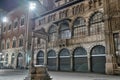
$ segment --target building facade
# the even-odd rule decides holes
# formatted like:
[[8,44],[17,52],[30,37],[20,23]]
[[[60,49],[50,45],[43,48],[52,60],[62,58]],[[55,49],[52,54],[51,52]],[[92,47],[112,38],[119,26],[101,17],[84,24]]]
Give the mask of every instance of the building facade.
[[[8,19],[9,20],[5,23],[1,23],[3,24],[2,26],[1,43],[1,53],[4,54],[4,61],[3,66],[6,68],[25,68],[29,67],[31,54],[31,37],[33,27],[34,29],[32,18],[39,15],[39,13],[42,13],[40,12],[45,10],[40,6],[40,4],[38,3],[35,3],[38,5],[39,4],[39,6],[36,7],[40,9],[41,10],[37,10],[36,8],[35,12],[33,11],[29,11],[31,10],[27,7],[30,5],[24,5],[17,7],[19,8],[14,9],[6,14],[6,16]],[[35,13],[36,12],[38,13]]]
[[[55,7],[51,10],[47,12],[42,14],[39,18],[35,18],[35,29],[33,34],[33,36],[34,34],[32,46],[33,44],[34,58],[34,65],[47,65],[48,69],[48,70],[63,71],[87,72],[103,73],[110,74],[115,74],[120,73],[120,68],[119,61],[120,63],[119,54],[119,34],[120,30],[118,26],[116,30],[115,29],[115,33],[117,29],[117,31],[114,35],[106,32],[109,31],[111,23],[108,18],[109,16],[108,12],[110,8],[114,9],[118,4],[119,0],[114,0],[116,1],[110,0],[57,0],[53,3],[55,3]],[[119,20],[119,18],[115,20],[115,21]],[[119,6],[117,8],[119,11]],[[113,24],[115,23],[113,19]]]

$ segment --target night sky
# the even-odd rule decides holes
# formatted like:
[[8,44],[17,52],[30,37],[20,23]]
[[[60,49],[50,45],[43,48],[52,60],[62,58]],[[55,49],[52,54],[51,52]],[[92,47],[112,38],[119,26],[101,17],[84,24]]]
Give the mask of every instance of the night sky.
[[9,12],[10,11],[15,8],[22,4],[27,2],[29,0],[0,0],[0,8],[1,8]]

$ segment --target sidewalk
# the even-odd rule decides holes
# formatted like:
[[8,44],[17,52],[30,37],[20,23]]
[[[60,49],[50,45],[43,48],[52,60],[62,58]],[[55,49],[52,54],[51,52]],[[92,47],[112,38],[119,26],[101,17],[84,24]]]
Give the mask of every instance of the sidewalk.
[[88,73],[82,73],[68,72],[50,72],[52,71],[49,72],[50,76],[54,79],[51,80],[120,80],[120,75],[106,75],[102,74]]

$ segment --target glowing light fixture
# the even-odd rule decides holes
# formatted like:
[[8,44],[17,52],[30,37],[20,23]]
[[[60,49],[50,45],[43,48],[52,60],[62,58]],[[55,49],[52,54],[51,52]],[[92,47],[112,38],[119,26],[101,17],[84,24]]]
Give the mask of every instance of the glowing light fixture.
[[30,2],[29,4],[29,8],[30,10],[34,10],[36,7],[36,3],[34,2]]
[[7,17],[3,17],[3,22],[8,22],[8,18]]

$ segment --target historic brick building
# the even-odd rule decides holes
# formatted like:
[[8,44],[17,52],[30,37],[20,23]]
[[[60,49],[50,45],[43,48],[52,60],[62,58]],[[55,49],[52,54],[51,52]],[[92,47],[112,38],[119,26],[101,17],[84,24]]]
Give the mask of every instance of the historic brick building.
[[39,5],[41,4],[39,3],[36,4],[38,5],[36,9],[37,10],[31,11],[30,11],[28,7],[30,5],[24,5],[20,6],[17,8],[7,13],[6,16],[8,19],[8,20],[6,23],[2,23],[2,27],[1,42],[1,51],[0,51],[4,56],[4,61],[3,66],[9,68],[7,67],[18,68],[24,68],[28,67],[30,59],[31,53],[31,36],[32,30],[34,27],[34,25],[32,19],[34,17],[40,15],[41,11],[45,11],[43,7]]
[[[33,44],[32,42],[34,53],[34,64],[36,65],[40,65],[44,64],[48,66],[48,70],[63,71],[68,71],[89,72],[93,72],[102,73],[113,74],[120,73],[120,51],[119,53],[120,48],[119,46],[120,38],[119,15],[120,17],[119,11],[120,7],[119,5],[120,1],[118,0],[66,0],[55,0],[55,5],[52,10],[50,10],[44,13],[39,17],[35,18],[35,30],[33,34],[34,35],[33,40]],[[110,12],[114,14],[110,18]]]

